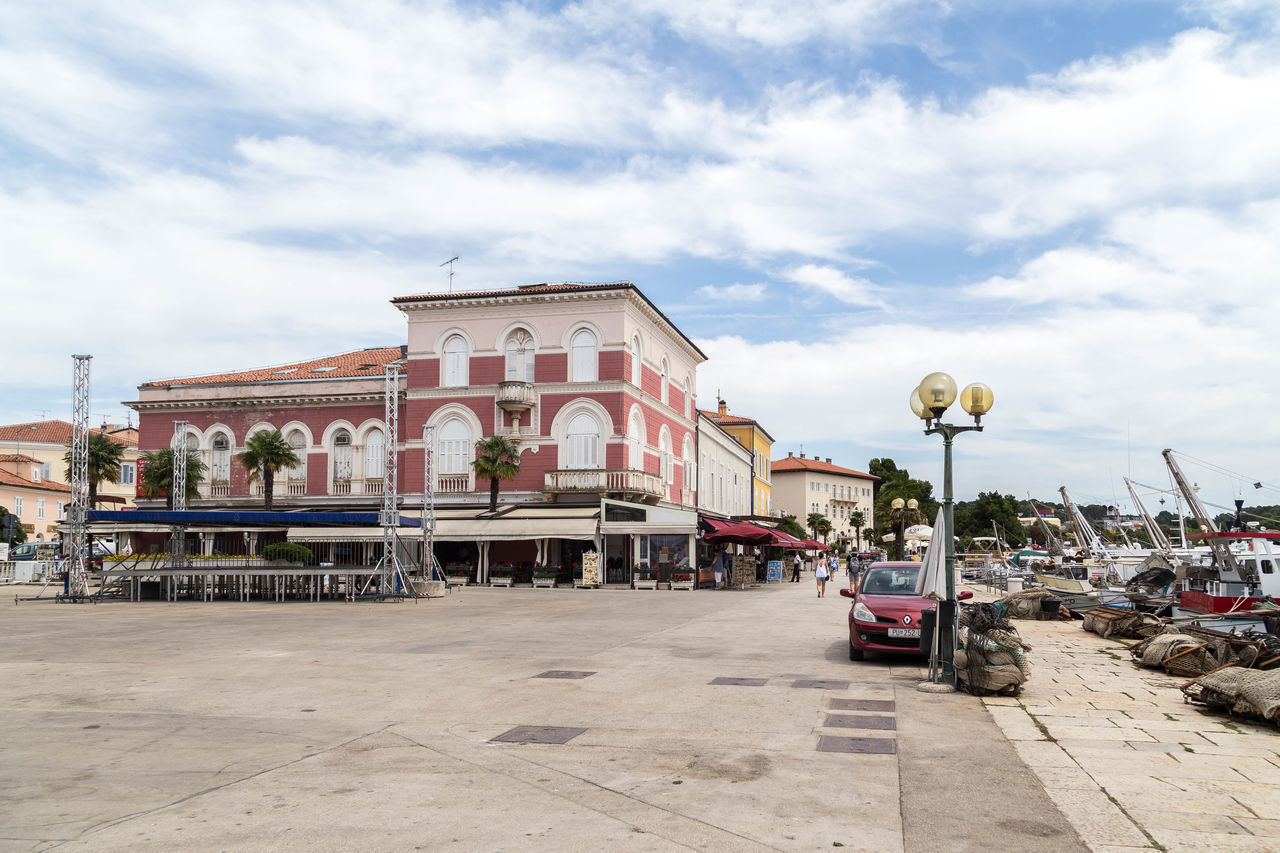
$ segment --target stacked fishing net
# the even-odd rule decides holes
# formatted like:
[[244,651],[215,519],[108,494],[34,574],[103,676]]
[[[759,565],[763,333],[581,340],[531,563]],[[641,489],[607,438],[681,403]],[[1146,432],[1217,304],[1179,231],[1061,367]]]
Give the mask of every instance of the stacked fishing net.
[[1173,629],[1169,629],[1164,633],[1156,634],[1130,648],[1130,653],[1135,663],[1145,667],[1161,668],[1163,663],[1173,657],[1201,646],[1202,641]]
[[1029,619],[1036,619],[1041,610],[1041,599],[1055,595],[1050,589],[1036,588],[1011,593],[1003,597],[996,603],[1000,608],[1002,613],[1007,614],[1010,618]]
[[1263,671],[1234,667],[1229,667],[1206,675],[1181,688],[1188,699],[1205,705],[1213,709],[1280,724],[1280,670]]
[[954,659],[958,681],[963,689],[975,695],[996,693],[1013,696],[1030,676],[1030,666],[1024,653],[1030,649],[1004,615],[1004,609],[998,605],[978,604],[963,608],[958,619],[963,647],[957,650]]

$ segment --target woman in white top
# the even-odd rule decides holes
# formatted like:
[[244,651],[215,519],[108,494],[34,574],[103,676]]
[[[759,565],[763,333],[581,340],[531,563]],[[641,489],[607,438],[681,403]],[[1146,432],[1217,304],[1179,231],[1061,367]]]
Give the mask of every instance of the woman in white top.
[[819,555],[816,561],[815,575],[818,593],[818,597],[824,597],[826,583],[829,576],[829,571],[827,557],[824,555]]

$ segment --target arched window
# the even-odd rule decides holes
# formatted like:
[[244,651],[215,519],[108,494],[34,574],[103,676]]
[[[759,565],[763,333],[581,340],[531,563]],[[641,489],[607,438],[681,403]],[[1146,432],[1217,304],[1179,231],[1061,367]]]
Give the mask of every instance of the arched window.
[[374,428],[366,434],[364,449],[364,476],[366,480],[380,480],[384,478],[386,455],[385,438],[382,429]]
[[525,330],[516,330],[507,340],[505,347],[505,381],[511,381],[534,382],[534,363],[535,349],[532,337]]
[[660,385],[660,396],[663,404],[669,404],[669,375],[668,363],[665,356],[661,362]]
[[468,355],[466,341],[459,335],[453,335],[446,342],[444,348],[443,385],[449,387],[459,387],[468,385]]
[[212,440],[212,460],[210,468],[210,482],[228,482],[230,478],[230,440],[224,433],[218,433]]
[[299,481],[306,482],[306,472],[307,452],[305,435],[299,430],[294,430],[288,435],[287,442],[299,459],[299,463],[288,470],[288,480],[295,482]]
[[567,440],[567,455],[564,466],[569,469],[600,469],[599,442],[600,425],[594,417],[585,411],[573,417],[569,423],[566,436]]
[[692,380],[690,376],[686,374],[683,387],[683,393],[684,397],[683,404],[684,416],[691,419],[694,418]]
[[593,382],[597,380],[597,343],[595,335],[589,330],[584,329],[576,332],[572,339],[572,373],[571,380],[577,382]]
[[469,473],[472,443],[470,429],[461,418],[451,418],[442,425],[438,433],[438,453],[436,463],[438,475],[464,475]]
[[662,482],[669,485],[674,482],[674,469],[670,436],[665,427],[660,430],[659,439],[660,471]]
[[683,445],[682,451],[683,471],[683,488],[686,490],[692,490],[697,481],[696,464],[694,457],[693,442],[692,438],[686,435]]
[[630,346],[631,366],[631,382],[637,387],[641,387],[642,367],[642,355],[640,341],[638,336],[633,336]]
[[628,467],[633,470],[642,471],[644,467],[644,428],[642,419],[638,411],[632,414],[629,420],[627,433],[628,445]]
[[333,480],[338,481],[349,481],[352,476],[353,463],[351,434],[346,429],[340,429],[333,436]]

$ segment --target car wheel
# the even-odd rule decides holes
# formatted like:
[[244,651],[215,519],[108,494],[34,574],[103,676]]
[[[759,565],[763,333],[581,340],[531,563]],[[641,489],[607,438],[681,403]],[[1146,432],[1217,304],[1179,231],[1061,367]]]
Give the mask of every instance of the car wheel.
[[864,660],[865,656],[864,650],[855,647],[852,642],[850,642],[849,649],[849,657],[851,661],[860,661]]

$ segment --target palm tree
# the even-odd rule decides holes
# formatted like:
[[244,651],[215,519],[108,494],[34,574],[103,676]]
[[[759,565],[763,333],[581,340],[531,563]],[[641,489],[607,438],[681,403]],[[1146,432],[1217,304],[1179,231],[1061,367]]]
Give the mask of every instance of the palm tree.
[[[148,498],[154,498],[164,494],[166,498],[166,508],[173,509],[172,483],[173,471],[173,450],[168,448],[144,452],[140,459],[140,479],[144,496]],[[199,483],[203,480],[207,467],[196,452],[187,450],[186,499],[188,503],[199,498]]]
[[812,538],[816,540],[819,535],[819,528],[826,519],[824,515],[818,512],[810,512],[807,517],[807,526],[812,532]]
[[471,463],[478,478],[488,478],[490,482],[489,512],[496,511],[500,480],[512,480],[518,475],[520,466],[520,450],[504,436],[495,435],[475,442],[476,457]]
[[824,544],[827,542],[827,538],[832,530],[832,524],[830,520],[822,516],[815,528],[815,532],[822,536],[822,540]]
[[806,531],[798,522],[794,515],[783,515],[777,525],[777,529],[797,539],[804,539],[806,535]]
[[264,488],[264,506],[267,511],[272,511],[275,472],[298,466],[301,460],[293,449],[285,440],[280,430],[259,431],[246,439],[244,452],[240,453],[237,457],[248,473],[249,482],[252,483],[261,477]]
[[[101,482],[118,483],[120,478],[121,464],[125,450],[125,446],[112,440],[103,432],[91,432],[88,437],[87,448],[88,504],[89,508],[94,508],[96,504],[98,487]],[[63,460],[67,464],[66,473],[67,482],[71,481],[71,451],[69,445]]]

